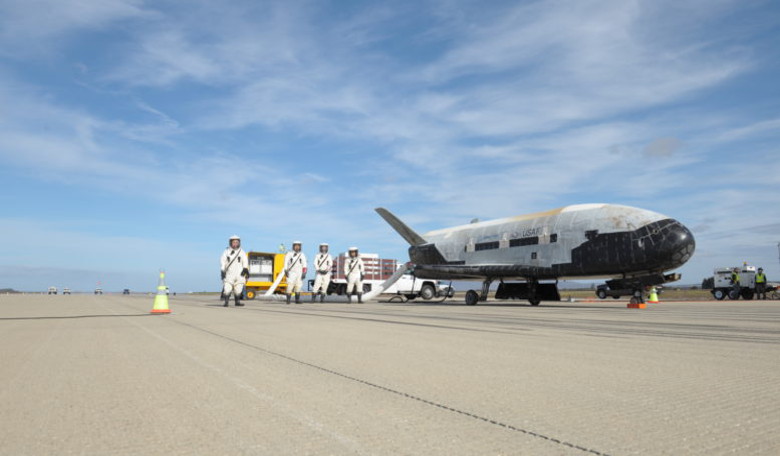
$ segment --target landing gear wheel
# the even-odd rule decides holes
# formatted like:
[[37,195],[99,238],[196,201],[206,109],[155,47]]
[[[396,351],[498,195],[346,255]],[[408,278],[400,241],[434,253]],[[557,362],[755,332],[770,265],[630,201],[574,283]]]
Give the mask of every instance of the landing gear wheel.
[[606,291],[602,289],[598,289],[600,290],[597,290],[596,294],[599,299],[605,299],[607,296]]
[[435,297],[435,291],[433,287],[429,284],[426,284],[421,287],[420,293],[420,297],[425,300],[430,300]]
[[719,289],[718,289],[713,292],[714,299],[721,300],[725,299],[726,295],[726,294],[723,290]]
[[470,305],[471,306],[476,305],[479,300],[479,294],[474,290],[468,290],[466,293],[465,297],[465,301],[466,305]]
[[537,306],[540,304],[541,300],[542,299],[536,298],[529,298],[529,301],[532,306]]

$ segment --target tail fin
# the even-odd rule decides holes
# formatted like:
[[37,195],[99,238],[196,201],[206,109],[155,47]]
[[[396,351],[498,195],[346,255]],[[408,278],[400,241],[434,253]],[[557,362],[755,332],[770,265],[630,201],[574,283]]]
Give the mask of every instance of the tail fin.
[[419,246],[427,243],[427,241],[405,224],[389,211],[383,208],[375,208],[376,212],[394,229],[412,246]]

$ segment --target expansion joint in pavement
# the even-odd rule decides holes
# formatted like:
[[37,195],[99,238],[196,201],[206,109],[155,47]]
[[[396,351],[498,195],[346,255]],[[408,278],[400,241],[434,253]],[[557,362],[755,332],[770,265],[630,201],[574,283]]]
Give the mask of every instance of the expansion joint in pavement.
[[512,431],[517,432],[590,454],[608,456],[606,453],[553,437],[469,412],[398,390],[384,386],[321,366],[261,347],[197,326],[176,320],[171,321],[191,328],[238,344],[266,354],[290,361],[308,367],[373,388],[409,399],[431,406],[493,425]]

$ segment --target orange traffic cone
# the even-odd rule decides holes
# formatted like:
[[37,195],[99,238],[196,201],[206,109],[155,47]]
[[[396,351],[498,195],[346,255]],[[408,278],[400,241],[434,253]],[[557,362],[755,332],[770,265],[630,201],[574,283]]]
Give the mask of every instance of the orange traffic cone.
[[165,284],[165,275],[164,271],[160,271],[159,280],[157,288],[157,293],[154,300],[153,308],[150,313],[157,314],[166,314],[171,312],[168,303],[167,288]]

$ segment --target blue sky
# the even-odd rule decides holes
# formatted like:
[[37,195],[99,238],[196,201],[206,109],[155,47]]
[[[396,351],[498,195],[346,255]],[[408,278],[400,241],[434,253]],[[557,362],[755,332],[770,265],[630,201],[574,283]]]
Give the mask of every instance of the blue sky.
[[338,252],[353,244],[388,257],[406,258],[405,244],[372,210],[385,205],[420,232],[466,222],[544,210],[576,203],[603,202],[633,205],[673,216],[692,228],[697,240],[697,254],[682,270],[684,283],[699,283],[716,266],[749,262],[765,266],[771,279],[779,279],[780,205],[780,5],[770,1],[597,1],[491,2],[434,0],[407,2],[206,1],[62,0],[0,1],[0,286],[34,291],[53,285],[89,290],[99,281],[107,290],[154,288],[157,268],[166,268],[171,287],[182,291],[219,289],[217,259],[230,234],[241,234],[246,248],[265,251],[294,238],[303,240],[309,252],[320,241],[329,241]]

